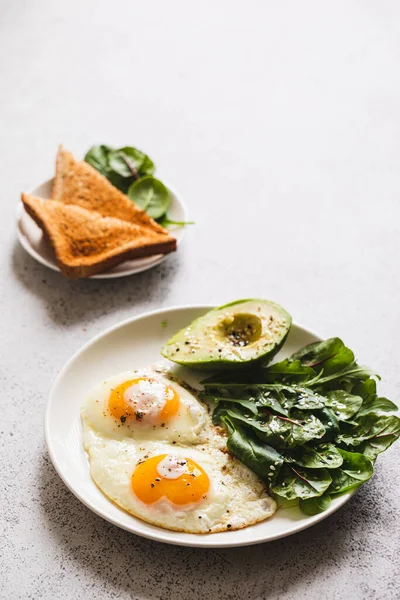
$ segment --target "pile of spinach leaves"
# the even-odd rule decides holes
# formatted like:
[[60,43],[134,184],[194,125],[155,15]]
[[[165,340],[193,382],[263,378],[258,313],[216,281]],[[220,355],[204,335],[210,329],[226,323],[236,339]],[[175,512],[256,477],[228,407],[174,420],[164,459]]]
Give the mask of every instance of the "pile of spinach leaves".
[[92,147],[87,153],[84,160],[106,177],[112,184],[125,194],[138,206],[146,211],[148,215],[159,222],[162,226],[173,225],[185,225],[185,222],[170,220],[167,216],[167,212],[170,206],[170,193],[166,186],[159,180],[154,177],[155,165],[148,155],[133,147],[124,147],[116,149],[106,145],[98,145]]
[[371,478],[376,457],[390,446],[400,436],[400,418],[390,413],[398,408],[391,400],[378,396],[375,376],[368,368],[358,365],[352,352],[338,337],[311,344],[281,362],[241,373],[233,380],[230,375],[215,376],[204,381],[203,399],[214,402],[213,422],[225,427],[228,433],[228,450],[268,483],[270,492],[279,499],[286,501],[298,500],[301,509],[307,514],[316,514],[328,508],[332,497],[357,487]]

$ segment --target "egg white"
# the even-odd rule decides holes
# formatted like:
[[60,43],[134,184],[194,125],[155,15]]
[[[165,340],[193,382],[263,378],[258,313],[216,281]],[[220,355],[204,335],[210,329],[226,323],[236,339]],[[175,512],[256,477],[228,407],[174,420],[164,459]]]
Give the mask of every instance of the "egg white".
[[[276,503],[267,493],[264,483],[250,470],[226,451],[226,435],[222,429],[213,426],[207,407],[184,387],[156,368],[143,368],[122,373],[104,380],[88,393],[81,408],[84,447],[88,455],[92,478],[105,495],[122,508],[142,520],[167,529],[192,533],[211,533],[242,528],[270,517],[276,511]],[[151,504],[145,504],[135,494],[132,488],[132,475],[138,464],[147,459],[162,454],[191,459],[205,471],[210,481],[210,490],[198,502],[176,505],[164,497]],[[154,379],[173,389],[180,399],[179,411],[163,424],[158,421],[153,424],[134,420],[123,422],[111,414],[107,404],[113,389],[127,381],[143,377]]]
[[[168,379],[154,369],[144,368],[136,370],[127,371],[104,380],[88,393],[81,410],[82,421],[99,433],[109,438],[116,439],[134,438],[136,440],[161,440],[185,443],[200,443],[203,439],[201,432],[205,433],[211,421],[206,407],[202,404],[186,389],[177,383]],[[160,423],[154,424],[136,421],[127,421],[123,423],[112,415],[108,407],[108,402],[113,389],[127,381],[141,377],[145,377],[154,379],[173,389],[180,399],[180,407],[178,413],[162,424]]]
[[[164,441],[135,441],[131,439],[111,439],[98,434],[88,426],[84,429],[84,442],[89,458],[92,478],[101,490],[115,503],[133,515],[147,522],[171,530],[202,534],[243,528],[270,517],[276,511],[276,502],[267,494],[264,483],[251,471],[236,459],[211,443],[193,446],[173,445]],[[175,505],[165,498],[149,505],[145,504],[134,494],[131,484],[132,475],[139,462],[162,454],[168,454],[192,459],[207,472],[210,482],[209,492],[199,502],[185,505]],[[209,442],[217,436],[210,435]]]

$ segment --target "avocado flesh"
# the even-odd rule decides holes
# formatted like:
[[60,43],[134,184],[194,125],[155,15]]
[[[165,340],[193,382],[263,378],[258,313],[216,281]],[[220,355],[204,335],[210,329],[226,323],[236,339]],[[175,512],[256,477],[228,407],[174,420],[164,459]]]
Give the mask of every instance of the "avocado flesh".
[[285,340],[291,325],[291,316],[280,306],[270,301],[258,299],[247,299],[238,301],[213,309],[194,321],[187,327],[171,337],[162,349],[161,354],[166,358],[181,365],[194,368],[225,368],[254,365],[259,362],[268,362],[280,348]]

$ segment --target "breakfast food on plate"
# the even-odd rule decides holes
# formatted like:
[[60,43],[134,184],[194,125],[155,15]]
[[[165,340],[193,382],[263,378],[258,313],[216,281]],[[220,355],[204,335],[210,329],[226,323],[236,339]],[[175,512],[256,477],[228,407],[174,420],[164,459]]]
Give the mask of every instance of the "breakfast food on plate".
[[198,443],[202,442],[206,424],[209,420],[207,408],[201,403],[186,389],[175,382],[164,377],[161,372],[155,372],[150,369],[141,369],[121,373],[102,382],[88,394],[82,413],[83,418],[99,433],[115,439],[130,438],[137,440],[161,440],[169,442]]
[[76,160],[68,151],[60,147],[57,158],[56,169],[51,199],[36,198],[28,194],[22,194],[22,201],[26,210],[43,231],[52,246],[61,272],[68,277],[75,278],[89,277],[117,265],[123,261],[169,253],[176,250],[176,239],[163,227],[153,219],[88,163]]
[[276,508],[275,502],[267,494],[264,484],[248,469],[227,454],[216,448],[171,446],[164,443],[148,443],[145,448],[128,442],[105,439],[89,435],[86,439],[92,477],[100,489],[119,506],[140,519],[167,529],[192,533],[212,533],[239,529],[266,519],[274,513]]
[[84,433],[84,443],[89,459],[92,478],[107,497],[134,516],[163,528],[191,533],[210,533],[239,529],[266,519],[273,514],[276,508],[275,502],[267,493],[265,484],[249,469],[226,451],[226,434],[219,428],[213,426],[206,406],[195,397],[194,391],[190,392],[159,370],[146,368],[122,373],[101,383],[87,395],[81,411]]
[[[326,510],[335,496],[357,488],[372,477],[376,457],[400,437],[400,418],[390,413],[398,409],[392,401],[377,395],[377,376],[369,369],[358,364],[352,351],[338,338],[315,342],[299,350],[287,358],[269,366],[248,358],[271,357],[272,344],[282,345],[290,326],[290,316],[277,305],[261,300],[235,302],[210,311],[169,340],[161,353],[172,361],[195,367],[212,361],[212,367],[221,366],[221,370],[203,381],[203,390],[200,397],[213,407],[213,423],[226,428],[228,450],[268,484],[269,493],[279,502],[297,501],[302,511],[310,516]],[[248,367],[237,372],[224,370],[224,354],[231,363],[244,360]],[[268,309],[272,315],[277,330],[267,329],[267,334],[263,339],[264,323],[269,324]],[[216,352],[222,354],[220,366]],[[261,315],[260,324],[254,318]]]
[[[108,498],[136,517],[163,528],[190,533],[212,533],[239,529],[265,520],[273,514],[280,503],[297,503],[304,514],[313,515],[326,510],[337,495],[356,489],[372,477],[376,457],[400,437],[400,418],[391,413],[398,408],[392,401],[377,395],[376,374],[356,362],[353,352],[338,338],[314,342],[278,362],[267,365],[266,361],[282,346],[291,326],[290,315],[276,303],[258,299],[234,302],[210,311],[180,332],[161,351],[168,358],[171,344],[175,349],[172,360],[189,345],[200,363],[219,364],[218,354],[225,353],[220,370],[203,380],[201,391],[191,389],[163,367],[127,371],[99,383],[87,396],[82,406],[83,438],[93,480]],[[224,360],[239,365],[243,359],[246,366],[236,372],[225,368]],[[198,367],[196,360],[186,361],[182,364]]]
[[168,231],[147,215],[145,211],[137,207],[131,199],[120,191],[95,169],[86,162],[76,160],[70,152],[60,146],[56,162],[56,173],[53,183],[51,198],[67,204],[78,205],[85,209],[96,212],[102,215],[116,218],[146,227],[155,232],[168,236]]
[[25,209],[45,233],[53,248],[61,272],[68,277],[73,278],[88,277],[116,265],[125,260],[147,256],[153,254],[163,254],[175,249],[176,240],[167,234],[157,232],[147,227],[123,220],[111,217],[104,217],[99,213],[87,210],[77,205],[71,204],[65,204],[56,200],[45,200],[31,196],[27,194],[22,194],[22,199]]
[[257,299],[247,299],[238,301],[219,307],[208,312],[169,339],[163,348],[162,353],[164,357],[179,364],[196,368],[232,368],[236,369],[241,366],[252,365],[270,360],[283,344],[291,326],[291,316],[280,306],[270,301]]

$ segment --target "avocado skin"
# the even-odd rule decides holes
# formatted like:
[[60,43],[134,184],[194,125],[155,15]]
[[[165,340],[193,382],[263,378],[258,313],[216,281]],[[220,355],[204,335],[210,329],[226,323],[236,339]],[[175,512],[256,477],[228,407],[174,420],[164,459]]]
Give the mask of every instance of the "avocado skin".
[[[253,298],[234,301],[212,309],[175,334],[162,348],[161,353],[165,358],[182,366],[198,370],[219,371],[230,371],[256,367],[268,363],[279,351],[285,342],[290,331],[292,321],[291,317],[284,308],[273,302],[266,300]],[[244,303],[249,302],[260,303],[269,305],[280,313],[285,318],[287,330],[279,342],[274,345],[270,350],[254,358],[250,358],[242,360],[226,360],[217,358],[213,358],[202,360],[197,360],[179,359],[176,354],[172,357],[168,347],[173,344],[173,340],[185,332],[188,327],[192,327],[195,322],[202,321],[206,318],[208,314],[218,311],[222,311],[233,306],[239,306]]]

